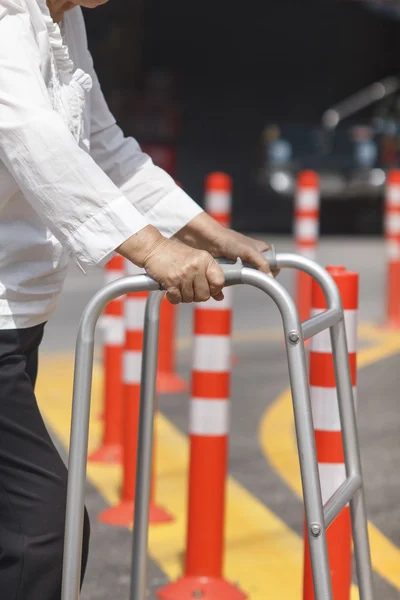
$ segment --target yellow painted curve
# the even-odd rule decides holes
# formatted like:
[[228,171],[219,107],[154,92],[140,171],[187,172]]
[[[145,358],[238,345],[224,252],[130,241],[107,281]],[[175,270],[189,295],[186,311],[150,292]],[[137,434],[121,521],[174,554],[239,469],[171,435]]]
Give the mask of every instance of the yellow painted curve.
[[[228,497],[226,523],[225,577],[238,583],[252,600],[265,600],[269,598],[301,599],[303,545],[301,537],[294,532],[276,515],[231,477],[228,481]],[[189,449],[187,437],[175,428],[163,415],[159,414],[156,420],[157,442],[157,500],[171,511],[176,519],[174,523],[150,528],[149,551],[151,556],[172,581],[182,573],[182,557],[184,552],[187,510],[186,502]],[[73,369],[73,357],[68,354],[43,357],[38,384],[38,399],[44,418],[64,447],[68,448]],[[301,495],[297,455],[293,431],[290,393],[286,391],[277,399],[264,416],[261,423],[261,445],[271,464],[296,494]],[[398,566],[400,562],[400,551],[372,525],[370,525],[374,567],[378,573],[393,585],[399,587]],[[374,342],[374,346],[362,350],[359,355],[359,366],[366,366],[400,351],[400,341],[393,336],[383,334],[370,324],[361,328],[363,338]],[[88,464],[88,479],[109,505],[117,503],[121,476],[120,467]],[[98,445],[103,430],[99,416],[101,408],[102,387],[101,368],[95,364],[93,386],[90,434],[90,449]],[[268,338],[277,340],[282,339],[278,332],[245,332],[235,341],[242,343],[256,342]],[[358,599],[358,589],[353,585],[352,600]]]
[[[265,412],[260,423],[259,437],[261,447],[269,463],[295,494],[301,497],[302,492],[297,450],[294,430],[292,404],[290,389],[286,389]],[[391,585],[400,590],[400,550],[370,522],[369,529],[371,546],[372,562],[374,570]],[[390,357],[400,352],[400,335],[382,330],[370,324],[366,324],[360,327],[360,339],[372,342],[371,346],[361,349],[358,353],[358,368],[364,368],[386,358]],[[353,589],[354,599],[357,590]]]
[[[265,600],[269,598],[300,599],[301,595],[302,577],[302,540],[278,517],[230,476],[227,491],[225,578],[238,583],[252,600]],[[157,443],[157,500],[173,514],[176,520],[171,524],[150,527],[149,550],[150,556],[173,581],[182,573],[182,557],[184,552],[187,511],[186,500],[189,447],[187,438],[159,413],[156,421]],[[42,358],[37,390],[38,401],[45,420],[64,447],[68,448],[73,367],[72,357],[55,356]],[[88,464],[88,479],[109,505],[117,504],[121,475],[120,467],[115,466]],[[95,365],[94,371],[90,435],[90,448],[97,447],[102,432],[99,417],[101,406],[101,369]]]

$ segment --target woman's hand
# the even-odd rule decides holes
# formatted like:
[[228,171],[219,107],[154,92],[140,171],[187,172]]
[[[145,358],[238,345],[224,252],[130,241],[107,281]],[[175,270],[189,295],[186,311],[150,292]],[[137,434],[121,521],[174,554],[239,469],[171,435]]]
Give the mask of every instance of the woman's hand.
[[[271,247],[265,242],[248,237],[230,229],[225,228],[205,213],[201,213],[179,232],[176,237],[185,243],[193,247],[202,249],[207,251],[216,258],[224,257],[233,260],[240,258],[243,262],[249,263],[259,270],[265,273],[270,273],[271,271],[269,264],[263,253]],[[279,271],[273,271],[272,273],[275,277]]]
[[221,226],[221,231],[219,231],[216,237],[210,240],[210,253],[215,257],[223,257],[234,260],[240,259],[244,262],[249,263],[262,272],[267,273],[271,272],[270,266],[263,253],[267,251],[270,247],[267,243],[249,237],[227,228]]
[[82,6],[86,8],[95,8],[108,2],[108,0],[47,0],[47,4],[52,18],[55,23],[60,23],[63,18],[65,12],[69,11],[77,6]]
[[159,283],[167,292],[167,298],[172,304],[207,301],[211,297],[221,301],[224,297],[222,291],[224,283],[224,275],[222,269],[208,252],[194,249],[175,240],[164,238],[153,226],[147,226],[122,244],[117,250],[122,255],[130,260],[136,265],[145,269],[149,276]]

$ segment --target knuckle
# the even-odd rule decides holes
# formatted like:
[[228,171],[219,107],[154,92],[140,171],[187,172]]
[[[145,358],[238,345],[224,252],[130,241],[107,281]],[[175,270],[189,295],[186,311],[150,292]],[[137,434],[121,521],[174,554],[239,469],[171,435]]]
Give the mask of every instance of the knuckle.
[[195,256],[193,258],[193,267],[198,273],[201,269],[204,261],[200,252],[196,252]]
[[186,264],[185,265],[185,277],[188,278],[192,278],[195,273],[197,272],[198,268],[198,266],[195,260],[192,259],[191,261]]
[[197,263],[199,268],[206,268],[211,258],[211,257],[207,251],[202,250],[197,252]]

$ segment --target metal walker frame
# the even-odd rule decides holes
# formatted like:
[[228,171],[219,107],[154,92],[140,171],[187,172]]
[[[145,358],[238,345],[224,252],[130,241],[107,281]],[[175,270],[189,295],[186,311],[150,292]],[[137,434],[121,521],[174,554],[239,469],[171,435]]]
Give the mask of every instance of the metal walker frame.
[[[314,586],[316,600],[332,600],[332,594],[326,537],[326,530],[346,504],[350,502],[353,540],[360,600],[373,600],[372,573],[360,457],[343,310],[339,292],[331,276],[320,266],[307,258],[292,254],[276,254],[273,249],[266,253],[272,268],[296,268],[312,276],[323,289],[328,309],[301,324],[293,298],[278,281],[239,262],[219,261],[225,274],[225,287],[240,284],[251,285],[265,292],[278,306],[283,323],[292,396]],[[133,547],[130,600],[146,600],[148,525],[152,462],[153,427],[156,393],[156,379],[160,305],[163,295],[157,283],[145,275],[123,277],[111,283],[95,294],[84,310],[80,323],[76,346],[66,519],[63,573],[62,600],[79,600],[87,453],[94,349],[94,337],[97,320],[108,302],[128,292],[151,291],[146,308],[142,368],[136,496],[134,517]],[[328,328],[331,339],[347,476],[346,480],[323,507],[322,501],[313,426],[304,340]]]

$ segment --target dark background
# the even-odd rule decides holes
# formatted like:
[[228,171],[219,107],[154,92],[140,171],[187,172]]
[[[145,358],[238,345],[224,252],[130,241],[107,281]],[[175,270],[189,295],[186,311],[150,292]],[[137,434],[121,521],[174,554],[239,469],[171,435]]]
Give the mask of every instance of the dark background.
[[[316,124],[327,107],[377,79],[400,72],[400,23],[380,16],[356,1],[249,0],[245,3],[204,0],[200,3],[177,0],[171,3],[160,0],[111,0],[108,5],[86,12],[89,42],[103,89],[116,117],[127,134],[135,135],[141,143],[162,143],[177,149],[177,164],[173,174],[193,197],[201,203],[204,175],[212,170],[225,170],[234,177],[233,226],[249,230],[289,231],[291,226],[291,201],[270,202],[255,181],[261,131],[266,122],[283,121]],[[168,91],[147,95],[148,74],[160,70],[173,75],[173,82]],[[165,120],[178,124],[174,129],[153,125],[160,122],[157,110]],[[341,202],[340,220],[352,219]],[[332,221],[327,208],[324,222]]]

